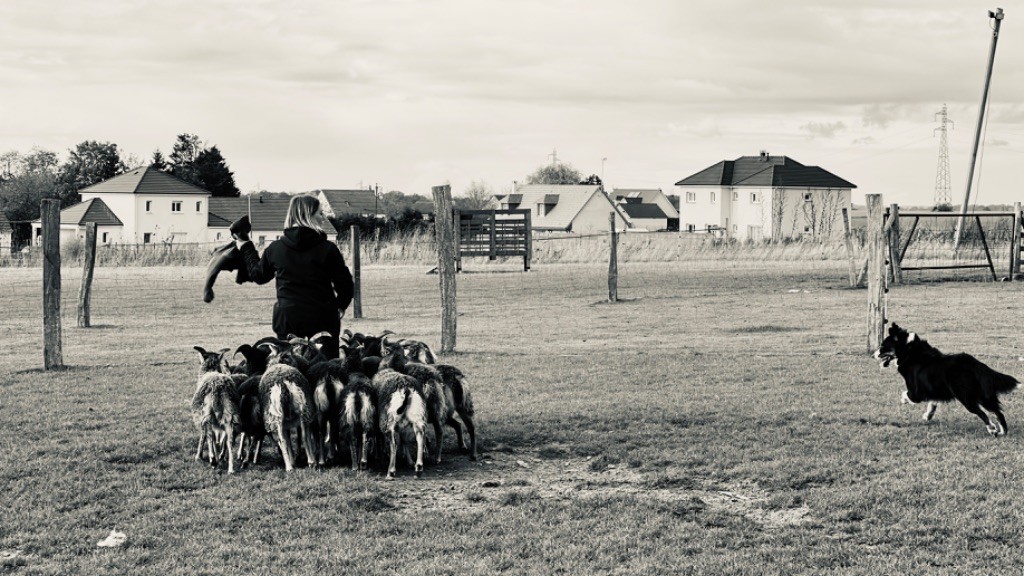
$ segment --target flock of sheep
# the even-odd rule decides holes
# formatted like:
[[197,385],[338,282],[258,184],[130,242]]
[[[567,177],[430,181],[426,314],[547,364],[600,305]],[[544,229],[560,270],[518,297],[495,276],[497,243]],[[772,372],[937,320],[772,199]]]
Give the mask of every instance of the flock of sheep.
[[[395,477],[397,453],[401,448],[417,476],[422,475],[426,426],[432,424],[435,437],[435,462],[441,462],[442,424],[454,428],[459,445],[475,461],[477,452],[472,399],[464,374],[454,366],[436,363],[434,352],[423,342],[398,338],[388,331],[377,337],[347,331],[341,336],[340,359],[327,359],[320,350],[320,340],[331,335],[325,332],[309,338],[291,337],[285,341],[272,336],[240,347],[232,353],[230,347],[213,352],[194,346],[203,357],[191,406],[193,420],[200,432],[195,459],[207,458],[213,467],[226,458],[228,474],[235,471],[235,442],[240,463],[256,463],[265,435],[277,444],[287,472],[294,468],[300,444],[308,466],[321,467],[341,456],[347,443],[353,470],[367,470],[371,453],[383,458],[385,446],[388,459],[387,478]],[[469,433],[469,446],[464,442],[462,424]],[[408,451],[414,441],[416,453],[414,461]],[[245,358],[237,364],[231,363],[239,354]]]

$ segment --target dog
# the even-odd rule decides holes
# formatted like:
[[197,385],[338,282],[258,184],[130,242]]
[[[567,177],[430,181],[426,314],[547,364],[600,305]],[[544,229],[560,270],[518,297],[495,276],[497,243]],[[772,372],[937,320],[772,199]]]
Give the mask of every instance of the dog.
[[[996,371],[967,353],[946,354],[933,347],[915,333],[907,331],[893,323],[889,328],[887,336],[873,356],[884,370],[893,362],[905,381],[906,389],[902,397],[902,403],[916,404],[923,401],[928,403],[923,419],[929,422],[933,417],[939,404],[957,399],[970,412],[977,415],[984,423],[988,432],[994,436],[1004,436],[1008,430],[998,396],[1015,390],[1019,384],[1016,378]],[[996,420],[990,419],[986,411],[994,415]]]

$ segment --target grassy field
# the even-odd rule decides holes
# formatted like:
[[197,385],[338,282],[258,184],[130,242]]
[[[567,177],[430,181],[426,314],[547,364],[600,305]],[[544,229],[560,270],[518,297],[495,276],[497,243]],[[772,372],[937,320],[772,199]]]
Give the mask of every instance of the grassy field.
[[[881,372],[866,353],[866,290],[847,290],[845,262],[626,263],[620,267],[620,304],[607,304],[606,264],[539,265],[530,273],[475,262],[459,278],[458,353],[444,358],[471,376],[483,457],[474,463],[448,446],[443,464],[429,466],[420,481],[402,466],[395,482],[338,468],[283,473],[277,453],[265,447],[261,464],[230,477],[192,460],[195,434],[187,411],[199,358],[191,346],[232,347],[268,334],[273,287],[236,286],[223,277],[213,304],[202,304],[200,268],[99,268],[95,276],[92,329],[74,327],[77,270],[64,270],[64,371],[42,372],[40,269],[1,269],[0,380],[0,572],[19,574],[822,574],[987,574],[1022,570],[1024,405],[1018,396],[1005,399],[1011,435],[992,440],[977,419],[958,406],[943,407],[933,423],[921,422],[922,408],[899,405],[903,384],[895,371]],[[889,292],[889,316],[945,351],[967,350],[1001,371],[1024,376],[1017,319],[1024,299],[1020,283],[918,281]],[[364,319],[346,322],[354,330],[377,332],[385,328],[438,344],[440,321],[436,279],[421,266],[364,268]],[[101,550],[95,544],[115,528],[129,535],[125,547]]]

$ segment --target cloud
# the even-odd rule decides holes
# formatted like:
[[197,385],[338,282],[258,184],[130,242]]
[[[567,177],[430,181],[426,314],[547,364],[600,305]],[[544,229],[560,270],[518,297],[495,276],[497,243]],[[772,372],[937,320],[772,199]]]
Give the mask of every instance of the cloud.
[[987,139],[986,144],[991,146],[998,147],[1009,146],[1010,142],[1006,140],[1002,139]]
[[839,121],[828,123],[823,123],[812,121],[800,127],[801,130],[807,132],[811,138],[834,138],[840,132],[844,131],[846,128],[845,122]]

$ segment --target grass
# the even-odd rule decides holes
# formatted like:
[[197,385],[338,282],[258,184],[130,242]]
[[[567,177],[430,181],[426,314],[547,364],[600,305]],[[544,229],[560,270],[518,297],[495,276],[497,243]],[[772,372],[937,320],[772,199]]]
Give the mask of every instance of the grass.
[[[201,268],[99,268],[94,282],[93,329],[75,328],[76,270],[64,269],[64,371],[43,372],[38,269],[0,269],[0,308],[9,312],[0,329],[0,487],[0,551],[17,556],[1,570],[17,574],[310,574],[314,573],[531,574],[869,574],[892,573],[966,574],[1021,571],[1023,464],[1020,397],[1006,398],[1010,436],[990,439],[977,419],[958,406],[941,408],[935,422],[921,422],[921,408],[898,405],[902,382],[894,371],[881,372],[865,353],[866,291],[847,289],[844,262],[732,262],[627,263],[620,267],[619,291],[629,302],[607,305],[604,264],[541,265],[524,274],[513,265],[481,267],[459,277],[458,353],[444,357],[470,376],[481,439],[481,460],[473,463],[454,451],[450,432],[442,465],[428,465],[421,481],[401,465],[396,482],[338,467],[285,474],[275,453],[266,447],[260,464],[231,477],[191,460],[196,436],[187,411],[199,358],[191,346],[233,346],[268,334],[273,288],[220,283],[213,304],[201,303]],[[922,282],[894,288],[888,295],[890,316],[945,351],[966,350],[1003,372],[1021,375],[1019,333],[1005,319],[1021,307],[1018,283]],[[434,343],[439,342],[437,279],[418,266],[369,266],[363,271],[364,319],[344,322],[355,330],[378,332],[385,328]],[[98,549],[95,544],[115,528],[129,535],[122,549]]]

